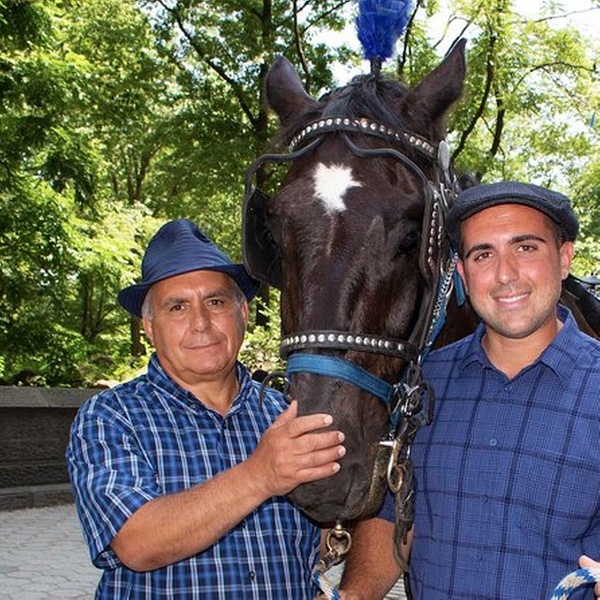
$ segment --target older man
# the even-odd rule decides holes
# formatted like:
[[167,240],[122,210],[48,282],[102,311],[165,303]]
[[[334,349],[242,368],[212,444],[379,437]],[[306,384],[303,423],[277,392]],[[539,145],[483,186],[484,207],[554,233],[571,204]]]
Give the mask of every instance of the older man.
[[[511,181],[473,187],[460,194],[447,219],[448,233],[459,254],[458,268],[473,307],[483,321],[474,334],[428,355],[423,372],[435,390],[437,411],[431,426],[420,429],[412,449],[416,481],[414,530],[403,556],[410,554],[410,580],[413,597],[422,600],[457,598],[500,600],[517,598],[548,599],[561,578],[579,566],[594,564],[585,555],[600,556],[600,418],[600,342],[580,332],[570,312],[559,304],[561,282],[570,270],[578,224],[568,199],[564,195],[536,186]],[[360,524],[342,585],[347,598],[381,598],[401,573],[392,553],[393,506],[388,501],[379,517]],[[575,593],[572,598],[594,598],[593,585]]]
[[237,359],[248,316],[248,303],[257,289],[241,265],[234,264],[191,221],[180,219],[165,224],[152,238],[142,262],[142,281],[119,292],[118,301],[132,314],[142,318],[144,329],[155,350],[145,375],[94,396],[80,410],[72,426],[67,458],[79,516],[94,565],[103,570],[96,598],[201,598],[310,599],[316,593],[309,580],[317,555],[321,531],[284,497],[298,484],[335,474],[344,453],[342,433],[325,429],[333,422],[328,414],[297,417],[295,402],[288,408],[281,394],[269,388],[261,401],[259,386]]

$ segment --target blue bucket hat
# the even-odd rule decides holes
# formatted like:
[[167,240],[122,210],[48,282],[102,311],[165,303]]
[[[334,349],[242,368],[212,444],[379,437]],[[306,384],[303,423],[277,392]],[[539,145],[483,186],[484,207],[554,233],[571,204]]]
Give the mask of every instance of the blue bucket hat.
[[187,219],[176,219],[163,225],[152,238],[145,252],[142,262],[142,282],[122,289],[117,296],[119,302],[127,311],[136,316],[141,317],[142,306],[146,295],[152,285],[167,278],[198,270],[206,270],[222,272],[228,275],[235,281],[250,302],[258,290],[259,283],[248,275],[243,265],[233,263],[194,223]]
[[562,194],[536,185],[512,181],[503,181],[494,183],[477,185],[461,192],[447,215],[446,224],[448,238],[455,249],[460,248],[460,227],[462,221],[484,209],[497,205],[506,204],[521,204],[538,210],[544,213],[560,225],[565,241],[574,241],[578,231],[578,221],[568,198]]

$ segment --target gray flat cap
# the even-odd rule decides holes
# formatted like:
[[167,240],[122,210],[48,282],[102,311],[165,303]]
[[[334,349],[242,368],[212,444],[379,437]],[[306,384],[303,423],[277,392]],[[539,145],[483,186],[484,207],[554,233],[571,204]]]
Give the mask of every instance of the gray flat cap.
[[478,185],[467,189],[459,194],[446,219],[447,234],[454,248],[458,250],[460,243],[460,226],[462,221],[484,209],[497,205],[506,204],[521,204],[538,210],[546,214],[562,227],[565,240],[572,241],[576,238],[578,230],[578,221],[568,198],[564,195],[533,184],[529,184],[513,181],[504,181],[495,183]]

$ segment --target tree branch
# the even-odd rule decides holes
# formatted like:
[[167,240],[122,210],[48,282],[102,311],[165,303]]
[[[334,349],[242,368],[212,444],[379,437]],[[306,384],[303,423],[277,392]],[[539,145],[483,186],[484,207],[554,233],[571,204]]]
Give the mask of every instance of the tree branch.
[[297,0],[293,0],[292,4],[293,16],[293,29],[294,45],[301,64],[305,79],[305,89],[310,90],[311,88],[312,78],[309,67],[302,44],[302,38],[299,27],[298,18],[298,5]]
[[181,13],[177,7],[173,8],[167,6],[164,0],[158,0],[159,4],[174,17],[176,23],[180,31],[201,60],[205,64],[211,69],[226,83],[230,86],[243,112],[254,127],[256,124],[256,120],[248,103],[243,92],[243,87],[234,79],[228,75],[225,69],[213,60],[211,60],[198,39],[187,28],[183,20]]
[[488,50],[486,69],[486,77],[484,89],[479,104],[473,117],[462,133],[458,144],[452,155],[452,160],[455,160],[456,158],[465,147],[467,139],[474,129],[477,123],[484,113],[486,105],[490,95],[495,74],[494,57],[494,51],[497,39],[493,32],[490,36],[489,52]]

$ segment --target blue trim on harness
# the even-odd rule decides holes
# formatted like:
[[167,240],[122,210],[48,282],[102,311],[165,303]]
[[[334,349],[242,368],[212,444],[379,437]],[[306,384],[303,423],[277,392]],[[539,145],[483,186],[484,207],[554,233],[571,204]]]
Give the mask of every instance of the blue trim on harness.
[[446,321],[447,306],[452,290],[456,293],[457,302],[460,307],[465,302],[466,298],[463,284],[456,268],[458,257],[457,253],[450,251],[449,258],[450,267],[446,272],[445,270],[439,280],[435,308],[429,334],[418,358],[418,364],[421,365],[442,329]]
[[456,295],[456,299],[458,306],[462,306],[466,301],[466,294],[463,282],[457,270],[455,270],[453,274],[453,282],[454,288]]
[[287,375],[300,372],[306,372],[338,378],[357,386],[370,393],[382,401],[388,408],[395,393],[395,388],[381,379],[374,376],[363,368],[342,359],[322,355],[303,353],[294,353],[287,359]]

